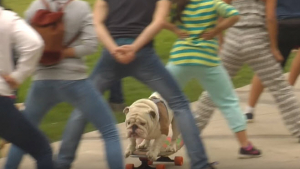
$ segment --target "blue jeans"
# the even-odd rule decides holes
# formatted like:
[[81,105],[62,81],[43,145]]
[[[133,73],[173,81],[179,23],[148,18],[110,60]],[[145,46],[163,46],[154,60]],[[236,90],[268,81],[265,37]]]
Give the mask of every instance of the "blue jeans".
[[111,103],[115,103],[120,104],[124,103],[124,98],[122,88],[122,81],[120,80],[116,81],[110,88],[110,95],[109,102]]
[[[136,54],[136,59],[129,64],[125,65],[116,62],[107,50],[103,51],[101,59],[97,64],[91,76],[91,78],[101,93],[107,89],[118,80],[128,76],[132,76],[148,86],[155,91],[159,92],[168,103],[170,107],[174,112],[178,125],[183,137],[191,162],[191,169],[205,169],[208,165],[208,160],[206,154],[205,149],[199,136],[200,134],[190,109],[188,101],[173,78],[160,61],[152,46],[146,46]],[[75,153],[79,143],[81,134],[83,133],[87,121],[83,114],[79,110],[75,110],[72,114],[65,130],[60,151],[56,163],[59,165],[64,165],[69,166],[73,161],[75,157]],[[117,39],[116,41],[119,46],[129,44],[131,44],[135,39],[127,39]]]
[[36,161],[37,165],[37,169],[53,169],[52,152],[51,148],[48,141],[44,135],[24,117],[16,108],[13,101],[9,98],[0,96],[0,137],[1,137],[14,144],[21,148],[25,151],[29,153]]
[[[34,81],[31,88],[25,104],[26,108],[24,112],[25,117],[33,124],[37,127],[49,110],[58,103],[65,102],[69,103],[83,112],[85,111],[84,118],[91,122],[100,131],[105,142],[106,152],[108,162],[110,169],[119,169],[124,167],[123,162],[123,156],[118,131],[115,124],[115,120],[108,105],[107,104],[88,78],[83,80],[70,81],[56,80],[50,80]],[[24,153],[23,151],[15,146],[12,147],[9,153],[5,169],[17,169]],[[82,132],[81,132],[76,139],[80,140]],[[83,125],[77,124],[81,127]],[[66,129],[70,131],[70,128]],[[73,125],[77,125],[73,123]]]

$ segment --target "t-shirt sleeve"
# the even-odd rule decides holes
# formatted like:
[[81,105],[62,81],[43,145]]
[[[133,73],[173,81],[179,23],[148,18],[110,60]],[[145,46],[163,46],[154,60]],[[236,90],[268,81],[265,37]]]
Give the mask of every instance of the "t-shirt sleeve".
[[219,16],[220,17],[227,18],[233,16],[239,15],[238,9],[237,11],[233,6],[232,6],[226,3],[221,0],[215,0],[215,5],[217,12]]

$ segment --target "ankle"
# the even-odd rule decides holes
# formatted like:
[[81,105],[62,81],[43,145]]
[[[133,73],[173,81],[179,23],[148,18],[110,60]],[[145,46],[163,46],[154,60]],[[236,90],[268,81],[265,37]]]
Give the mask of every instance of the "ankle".
[[242,147],[243,149],[248,150],[252,149],[253,147],[251,143],[249,141],[248,144]]
[[254,113],[255,108],[248,105],[245,110],[245,114],[250,113]]

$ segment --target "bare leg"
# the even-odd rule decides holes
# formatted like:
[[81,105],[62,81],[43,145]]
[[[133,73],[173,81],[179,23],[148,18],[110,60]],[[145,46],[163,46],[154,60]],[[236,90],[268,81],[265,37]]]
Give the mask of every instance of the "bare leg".
[[254,108],[256,105],[260,96],[264,89],[264,87],[260,80],[257,76],[258,75],[255,75],[252,80],[251,91],[250,89],[250,94],[249,98],[248,103],[249,106]]
[[300,49],[297,53],[297,55],[294,59],[292,64],[289,76],[289,80],[288,78],[290,84],[293,86],[294,86],[300,73]]
[[249,143],[246,130],[242,131],[238,132],[237,131],[236,136],[241,146],[242,147],[246,147],[250,144]]

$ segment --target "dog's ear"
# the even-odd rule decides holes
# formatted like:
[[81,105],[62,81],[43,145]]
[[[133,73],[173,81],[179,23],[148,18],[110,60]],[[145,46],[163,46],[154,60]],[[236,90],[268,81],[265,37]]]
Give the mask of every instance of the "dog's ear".
[[129,107],[126,107],[123,111],[123,112],[126,116],[129,112]]
[[156,113],[153,111],[151,111],[149,112],[152,118],[155,119],[156,117]]

